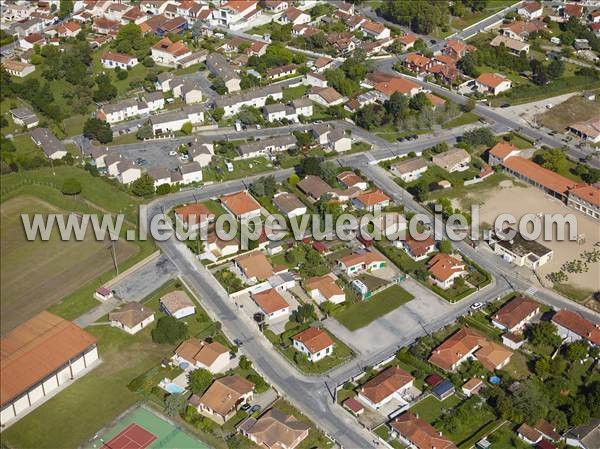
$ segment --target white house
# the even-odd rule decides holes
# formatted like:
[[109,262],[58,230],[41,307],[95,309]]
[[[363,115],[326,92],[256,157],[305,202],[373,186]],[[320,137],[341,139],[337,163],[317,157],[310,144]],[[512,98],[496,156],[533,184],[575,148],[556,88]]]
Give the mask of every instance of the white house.
[[248,89],[228,95],[219,96],[215,101],[215,108],[223,108],[224,112],[224,117],[229,117],[240,112],[244,106],[249,106],[259,108],[264,107],[269,97],[273,100],[281,100],[283,97],[282,87],[275,84],[272,84],[267,86]]
[[313,327],[310,327],[305,330],[293,336],[292,339],[294,349],[306,355],[309,361],[313,362],[317,362],[322,359],[333,354],[334,346],[334,341],[329,335],[326,330]]
[[496,95],[512,88],[512,81],[509,79],[501,75],[493,73],[482,73],[479,77],[475,79],[475,85],[479,92]]
[[539,304],[531,300],[521,296],[520,296],[513,299],[494,314],[491,319],[493,325],[503,331],[514,333],[522,330],[540,311]]
[[123,160],[117,163],[117,172],[118,170],[117,178],[121,183],[126,185],[131,183],[135,181],[141,177],[142,173],[141,169],[133,162],[129,160]]
[[180,319],[195,314],[196,310],[195,305],[185,291],[179,290],[177,291],[169,292],[160,299],[160,307],[166,314],[175,318]]
[[432,259],[428,261],[428,270],[430,277],[434,284],[443,289],[447,289],[452,286],[457,278],[466,276],[467,272],[463,261],[447,254],[443,253],[437,253]]
[[178,366],[186,362],[189,366],[187,369],[205,369],[214,374],[226,371],[230,364],[230,350],[219,342],[214,341],[210,343],[193,338],[191,338],[182,342],[176,349],[172,359],[173,363]]
[[289,315],[290,311],[290,307],[288,303],[275,289],[272,288],[258,293],[253,293],[251,296],[255,303],[265,315],[268,320],[275,320]]
[[528,20],[531,20],[541,18],[543,13],[543,5],[540,3],[542,2],[534,1],[524,3],[517,9],[517,13]]
[[182,177],[181,183],[184,184],[190,184],[190,183],[202,181],[203,177],[202,176],[202,168],[198,162],[190,162],[189,164],[183,165],[179,167],[179,172],[181,173]]
[[424,159],[420,157],[416,157],[403,161],[394,164],[390,166],[390,172],[394,175],[398,177],[405,182],[411,182],[420,178],[422,174],[426,172],[428,168],[428,166]]
[[183,41],[172,42],[169,37],[165,37],[151,47],[151,57],[155,62],[156,64],[171,67],[175,67],[183,61],[186,58],[192,55],[192,53],[187,47]]
[[213,11],[210,20],[212,24],[223,26],[233,29],[238,29],[248,23],[248,22],[261,15],[261,10],[257,9],[257,1],[250,1],[232,0],[221,4],[221,6]]
[[236,193],[221,196],[220,201],[224,208],[239,220],[249,219],[260,216],[261,212],[261,205],[245,191],[241,191]]
[[277,209],[284,214],[289,218],[299,216],[306,214],[307,210],[306,205],[299,200],[298,197],[291,193],[285,192],[281,192],[274,195],[273,202]]
[[596,324],[582,317],[577,313],[567,310],[561,310],[552,317],[552,321],[557,328],[559,334],[565,343],[569,343],[574,342],[580,339],[584,339],[588,341],[588,343],[594,346],[600,346],[600,327]]
[[326,301],[329,301],[335,304],[339,304],[345,301],[346,297],[343,289],[336,284],[334,277],[331,275],[325,275],[308,279],[303,282],[304,288],[313,300],[320,304]]
[[355,198],[352,201],[354,207],[360,210],[365,210],[372,213],[380,210],[386,207],[390,204],[391,200],[385,193],[378,189],[376,189],[371,191],[363,193],[359,195]]
[[185,107],[179,111],[174,111],[162,114],[151,116],[150,121],[154,135],[161,134],[166,134],[181,130],[183,125],[188,122],[193,125],[197,125],[204,122],[204,108],[200,105],[191,105]]
[[401,404],[407,404],[406,396],[412,390],[414,379],[409,373],[398,367],[394,366],[386,369],[364,384],[359,388],[357,398],[366,405],[375,410],[380,408],[394,399]]
[[10,112],[14,123],[19,126],[23,126],[27,128],[33,128],[39,124],[39,120],[36,114],[32,110],[27,107],[18,107],[20,108],[11,109]]
[[311,21],[311,16],[299,9],[294,7],[290,7],[286,10],[276,19],[279,24],[285,25],[289,24],[296,25],[300,25],[308,23]]
[[154,312],[150,309],[136,302],[130,302],[117,310],[109,313],[109,319],[111,326],[119,328],[132,335],[140,331],[154,321]]
[[101,56],[101,62],[104,68],[112,69],[118,67],[124,70],[136,66],[139,62],[137,57],[121,53],[107,52]]

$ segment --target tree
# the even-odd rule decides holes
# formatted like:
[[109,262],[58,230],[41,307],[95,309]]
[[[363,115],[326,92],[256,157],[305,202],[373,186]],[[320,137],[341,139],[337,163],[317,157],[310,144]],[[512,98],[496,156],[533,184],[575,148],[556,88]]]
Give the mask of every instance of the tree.
[[194,394],[200,395],[203,394],[213,381],[213,377],[210,371],[201,368],[191,371],[188,375],[188,387],[190,391]]
[[178,393],[174,394],[171,394],[165,398],[165,412],[168,416],[173,417],[179,416],[185,409],[187,405],[187,397],[183,394]]
[[154,179],[145,172],[141,177],[131,183],[131,188],[132,191],[136,196],[143,197],[149,196],[155,193]]
[[321,166],[321,172],[320,177],[326,182],[331,185],[335,184],[336,180],[337,172],[337,167],[333,163],[328,161],[329,162],[324,162]]
[[309,131],[305,132],[299,131],[294,131],[293,134],[295,137],[297,141],[297,145],[302,148],[304,148],[308,147],[313,144],[314,140],[312,133]]
[[59,5],[59,18],[62,19],[66,17],[73,12],[74,4],[73,0],[60,0]]
[[110,77],[106,74],[101,74],[96,77],[96,81],[97,89],[93,93],[93,97],[94,101],[99,102],[105,102],[111,100],[117,96],[117,89],[111,82]]
[[495,143],[495,139],[494,135],[490,129],[481,127],[464,133],[460,140],[463,144],[464,143],[469,146],[475,146],[482,145],[488,147],[492,147]]
[[300,180],[299,176],[297,174],[293,173],[292,173],[288,179],[289,184],[293,186],[296,186]]
[[564,62],[560,59],[557,58],[552,60],[548,67],[548,73],[549,77],[553,79],[557,79],[559,78],[564,74],[565,66]]
[[116,75],[118,80],[123,80],[127,78],[129,74],[127,70],[123,70],[119,69],[121,70],[116,71]]
[[61,192],[65,195],[76,195],[82,192],[82,187],[80,183],[77,179],[73,178],[66,178],[63,183],[61,190]]
[[242,355],[240,358],[239,363],[239,367],[244,370],[248,370],[252,367],[252,363],[246,356]]
[[553,323],[546,321],[541,321],[541,322],[533,324],[527,329],[528,337],[531,343],[535,346],[547,345],[556,347],[560,345],[561,339],[557,332],[556,328]]
[[214,120],[218,122],[219,121],[223,118],[224,114],[225,113],[224,108],[215,108],[213,111],[212,115]]
[[302,324],[311,320],[315,319],[314,305],[311,303],[301,304],[292,314],[291,317],[292,320]]
[[418,111],[422,111],[426,106],[430,106],[431,104],[427,97],[426,97],[425,93],[421,92],[417,93],[417,94],[410,98],[409,105],[411,109]]
[[542,165],[543,167],[556,172],[560,171],[565,165],[567,161],[566,155],[561,149],[557,148],[551,148],[540,152],[534,156],[533,160],[537,163]]
[[577,362],[582,360],[586,358],[589,348],[588,344],[585,340],[581,339],[568,345],[566,348],[565,354],[567,359],[572,362]]
[[157,323],[155,329],[152,330],[151,335],[154,342],[162,344],[166,343],[170,344],[174,344],[184,339],[187,333],[187,328],[184,322],[177,321],[174,317],[168,316],[160,317]]
[[534,367],[535,374],[541,378],[545,378],[550,372],[551,368],[549,357],[544,356],[536,360]]
[[137,139],[142,140],[148,139],[154,136],[153,135],[152,127],[146,124],[146,125],[141,126],[136,133],[136,135]]
[[106,122],[94,117],[93,117],[86,120],[83,129],[83,133],[85,137],[99,141],[101,143],[106,143],[111,142],[113,138],[112,131],[109,124]]
[[439,248],[440,252],[448,254],[451,254],[453,250],[451,242],[448,240],[445,239],[441,240],[439,244]]
[[188,135],[192,133],[193,127],[193,126],[191,122],[186,122],[182,125],[181,130],[185,135]]
[[160,185],[156,188],[156,193],[159,195],[165,195],[170,193],[171,191],[171,187],[169,184],[165,183]]
[[311,175],[320,176],[321,172],[321,159],[316,157],[307,157],[303,159],[300,163],[299,168],[299,174],[303,176]]

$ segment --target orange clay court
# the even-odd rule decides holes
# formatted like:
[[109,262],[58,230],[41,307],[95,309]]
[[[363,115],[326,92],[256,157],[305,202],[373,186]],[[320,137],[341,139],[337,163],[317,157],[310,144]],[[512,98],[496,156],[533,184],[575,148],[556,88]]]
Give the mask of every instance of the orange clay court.
[[146,449],[151,443],[157,439],[157,436],[135,423],[131,424],[111,440],[103,445],[101,449]]

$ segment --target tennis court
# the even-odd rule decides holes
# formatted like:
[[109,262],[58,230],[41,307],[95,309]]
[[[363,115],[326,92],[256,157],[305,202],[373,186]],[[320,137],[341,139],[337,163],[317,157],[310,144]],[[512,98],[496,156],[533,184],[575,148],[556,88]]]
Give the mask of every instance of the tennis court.
[[188,434],[182,429],[171,424],[153,412],[144,408],[138,407],[119,420],[117,424],[103,431],[93,439],[87,449],[196,449],[210,449],[209,446]]

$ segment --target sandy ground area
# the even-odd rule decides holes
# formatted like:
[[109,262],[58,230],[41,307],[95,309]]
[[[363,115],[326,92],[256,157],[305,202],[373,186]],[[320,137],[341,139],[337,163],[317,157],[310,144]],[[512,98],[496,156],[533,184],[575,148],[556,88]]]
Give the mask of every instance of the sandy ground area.
[[555,106],[567,100],[574,95],[579,95],[579,92],[575,92],[549,98],[539,101],[517,105],[506,108],[498,109],[501,113],[520,121],[525,124],[530,125],[535,123],[534,119],[536,115],[543,113],[549,110],[545,107],[549,104]]
[[[513,214],[518,221],[525,214],[573,214],[577,221],[577,233],[585,235],[585,243],[581,244],[575,241],[558,241],[554,238],[550,241],[544,241],[543,236],[538,239],[539,242],[554,250],[553,260],[539,269],[540,275],[545,277],[548,273],[558,271],[563,263],[577,259],[583,251],[592,251],[600,240],[600,226],[598,222],[572,208],[566,206],[558,200],[550,197],[534,187],[518,185],[514,185],[509,181],[504,181],[501,187],[485,193],[486,197],[480,209],[481,222],[492,224],[497,216],[503,213]],[[587,273],[569,274],[569,284],[594,291],[600,290],[600,263],[589,264]]]

